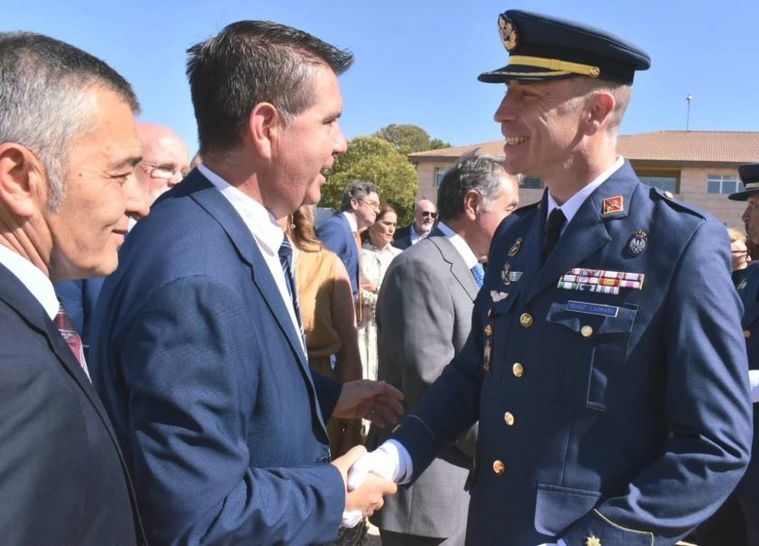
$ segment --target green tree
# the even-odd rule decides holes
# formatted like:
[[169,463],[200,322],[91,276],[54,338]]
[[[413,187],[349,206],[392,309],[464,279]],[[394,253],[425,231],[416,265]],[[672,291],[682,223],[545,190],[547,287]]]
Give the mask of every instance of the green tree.
[[431,139],[428,133],[420,127],[412,124],[392,124],[378,130],[373,136],[381,138],[391,143],[401,154],[405,156],[411,153],[447,147],[451,145],[439,139]]
[[417,173],[413,165],[388,142],[379,137],[355,137],[349,144],[348,151],[337,160],[328,177],[327,182],[322,189],[322,199],[320,205],[339,209],[343,192],[350,182],[357,180],[365,180],[374,182],[379,186],[381,201],[389,203],[398,211],[399,225],[411,223],[417,188]]

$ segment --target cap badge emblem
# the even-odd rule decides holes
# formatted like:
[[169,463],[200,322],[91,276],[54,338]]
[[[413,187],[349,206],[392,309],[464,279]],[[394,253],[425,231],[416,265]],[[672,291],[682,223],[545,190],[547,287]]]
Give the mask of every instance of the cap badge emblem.
[[507,51],[511,52],[513,50],[517,47],[519,39],[518,33],[511,20],[500,14],[498,23],[499,25],[499,33],[503,44]]

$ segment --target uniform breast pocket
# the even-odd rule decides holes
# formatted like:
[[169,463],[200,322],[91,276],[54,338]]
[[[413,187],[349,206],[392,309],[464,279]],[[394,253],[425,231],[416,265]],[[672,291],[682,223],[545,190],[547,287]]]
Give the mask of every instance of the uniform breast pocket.
[[571,405],[602,411],[614,409],[620,402],[620,387],[624,379],[625,365],[630,336],[638,309],[637,305],[612,306],[586,302],[569,301],[565,303],[552,303],[546,321],[562,329],[570,341],[563,355],[566,360],[564,370],[565,375],[562,396]]

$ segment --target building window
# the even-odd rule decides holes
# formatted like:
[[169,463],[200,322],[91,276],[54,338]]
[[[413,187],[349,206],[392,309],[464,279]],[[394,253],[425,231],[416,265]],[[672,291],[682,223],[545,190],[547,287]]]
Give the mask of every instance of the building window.
[[447,169],[443,168],[435,168],[434,173],[434,180],[435,188],[439,187],[441,183],[443,178],[447,171]]
[[738,180],[737,175],[708,175],[707,184],[707,192],[710,194],[730,194],[742,190],[742,185]]
[[541,179],[537,177],[525,177],[521,185],[521,189],[543,189],[544,185]]
[[675,194],[679,193],[679,175],[672,173],[644,173],[638,175],[640,180],[644,183],[661,191],[671,192],[671,193]]

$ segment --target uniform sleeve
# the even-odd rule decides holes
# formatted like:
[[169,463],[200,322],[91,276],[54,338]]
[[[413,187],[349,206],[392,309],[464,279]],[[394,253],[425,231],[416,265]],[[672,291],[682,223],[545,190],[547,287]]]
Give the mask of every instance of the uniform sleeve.
[[250,468],[248,444],[258,442],[266,450],[266,438],[249,438],[240,408],[242,403],[255,403],[255,392],[263,363],[250,349],[262,341],[253,338],[255,330],[248,327],[250,315],[233,289],[209,278],[194,277],[175,281],[161,289],[132,321],[132,328],[118,344],[125,379],[129,389],[130,440],[127,452],[151,544],[208,544],[278,543],[299,544],[330,541],[336,537],[344,504],[344,487],[338,470],[329,464],[289,468]]
[[570,546],[581,545],[591,536],[597,537],[602,544],[648,545],[673,543],[717,510],[740,480],[748,463],[752,433],[746,352],[740,324],[740,305],[730,278],[728,243],[723,226],[707,221],[697,230],[680,258],[663,309],[666,331],[663,336],[666,367],[663,397],[668,436],[660,456],[633,478],[623,495],[607,499],[565,531],[562,536]]

